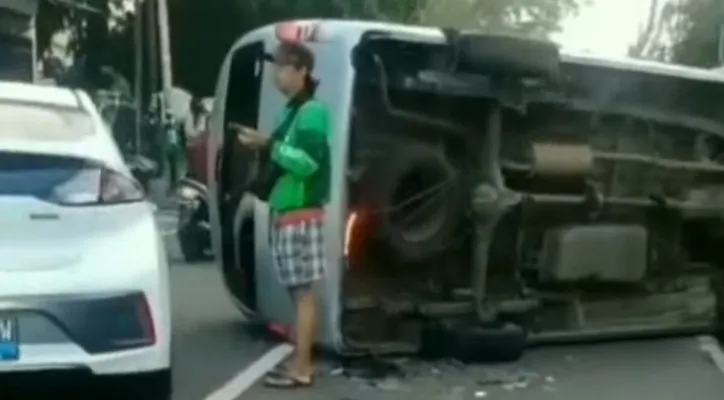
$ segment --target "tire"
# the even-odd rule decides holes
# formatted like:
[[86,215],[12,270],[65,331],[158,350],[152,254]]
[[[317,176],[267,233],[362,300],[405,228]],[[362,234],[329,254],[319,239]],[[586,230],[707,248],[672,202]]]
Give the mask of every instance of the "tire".
[[[196,221],[202,220],[208,220],[208,214],[204,205],[194,210],[192,214],[187,218],[179,218],[177,228],[177,237],[184,260],[188,263],[209,260],[210,258],[207,253],[211,245],[210,236],[210,232],[204,230],[196,226]],[[179,208],[179,214],[184,212]]]
[[716,315],[714,323],[714,333],[718,340],[724,340],[724,276],[719,275],[713,278],[712,285],[715,295],[716,300],[716,304],[715,313]]
[[[71,398],[88,398],[114,400],[172,400],[173,392],[173,379],[172,366],[162,370],[117,376],[98,377],[87,387],[81,384],[80,387],[70,389]],[[41,398],[49,398],[52,396],[44,396]],[[65,394],[65,390],[60,391]]]
[[559,75],[560,53],[557,45],[551,42],[512,36],[473,34],[462,34],[456,40],[458,59],[458,68],[459,72],[476,73],[485,72],[495,74],[544,78],[555,80]]
[[[377,160],[365,180],[366,192],[370,203],[379,211],[378,231],[381,241],[389,246],[397,258],[404,262],[412,262],[419,261],[439,253],[447,247],[458,233],[457,228],[466,209],[466,201],[462,187],[459,183],[459,174],[457,169],[447,160],[442,152],[427,144],[411,139],[407,139],[391,145],[391,149],[383,159]],[[415,195],[414,191],[404,196],[398,196],[398,190],[404,190],[406,179],[410,179],[417,173],[423,180],[431,177],[431,186],[435,182],[456,181],[450,187],[445,189],[445,194],[415,227],[402,226],[397,216],[403,217],[404,211],[399,211],[400,197],[407,198]],[[420,187],[430,187],[424,184]]]
[[[156,372],[138,379],[138,383],[132,383],[133,387],[128,387],[129,394],[123,393],[124,396],[132,396],[130,397],[123,397],[128,399],[149,400],[172,400],[173,394],[173,378],[172,367],[168,369]],[[120,391],[126,391],[122,389]]]
[[182,255],[185,261],[189,263],[202,261],[207,259],[206,250],[204,244],[206,242],[199,237],[200,233],[196,231],[191,230],[187,227],[181,228],[180,226],[177,235]]
[[160,400],[172,400],[173,394],[173,374],[170,368],[169,369],[159,373],[151,380],[147,384],[148,391],[144,398],[149,400],[153,399]]
[[421,355],[429,359],[446,358],[451,357],[464,362],[511,362],[520,359],[524,353],[527,346],[527,332],[520,326],[512,323],[496,322],[485,323],[474,320],[459,320],[455,321],[445,321],[433,323],[424,329],[422,337]]

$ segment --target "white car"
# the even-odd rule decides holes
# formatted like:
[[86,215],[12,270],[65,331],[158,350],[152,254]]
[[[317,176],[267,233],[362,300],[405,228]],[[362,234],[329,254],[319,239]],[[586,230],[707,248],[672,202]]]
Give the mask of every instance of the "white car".
[[[125,382],[122,387],[139,389],[140,393],[129,398],[171,398],[171,320],[168,264],[160,232],[155,222],[153,205],[146,200],[142,189],[134,179],[90,98],[81,91],[0,81],[0,379],[11,383],[23,381],[17,377],[36,376],[52,371],[55,379],[66,373],[75,380],[79,376],[97,377],[89,381]],[[3,383],[0,390],[6,398],[8,386]]]

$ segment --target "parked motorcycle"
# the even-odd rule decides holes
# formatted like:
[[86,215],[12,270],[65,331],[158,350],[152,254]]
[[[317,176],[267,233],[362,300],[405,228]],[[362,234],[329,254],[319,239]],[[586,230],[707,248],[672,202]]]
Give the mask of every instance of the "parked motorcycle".
[[202,183],[190,177],[181,180],[178,185],[176,191],[176,197],[178,205],[178,223],[177,236],[184,259],[188,262],[200,261],[209,258],[211,252],[210,229],[208,209],[208,191],[206,186]]
[[179,216],[177,234],[182,254],[187,262],[199,261],[210,258],[211,246],[208,200],[208,192],[206,181],[208,130],[204,129],[195,137],[188,139],[187,146],[188,175],[179,182],[176,188],[176,197],[178,204]]

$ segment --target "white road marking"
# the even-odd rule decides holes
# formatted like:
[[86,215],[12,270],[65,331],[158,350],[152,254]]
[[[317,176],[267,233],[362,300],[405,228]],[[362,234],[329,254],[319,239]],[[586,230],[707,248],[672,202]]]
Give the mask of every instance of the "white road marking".
[[270,350],[261,357],[222,386],[212,393],[206,396],[204,400],[232,400],[236,399],[245,392],[257,381],[265,374],[276,366],[292,353],[293,347],[288,344],[280,344]]
[[719,345],[718,341],[714,337],[710,336],[699,336],[699,342],[701,350],[708,354],[711,360],[719,371],[724,375],[724,353]]

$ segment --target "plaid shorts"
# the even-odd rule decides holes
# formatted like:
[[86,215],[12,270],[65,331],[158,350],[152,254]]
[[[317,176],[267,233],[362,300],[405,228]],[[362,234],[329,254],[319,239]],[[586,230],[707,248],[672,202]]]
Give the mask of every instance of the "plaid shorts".
[[309,220],[302,220],[292,223],[279,225],[275,223],[272,235],[272,253],[279,280],[282,285],[289,288],[310,284],[321,279],[324,275],[326,268],[325,264],[323,232],[324,228],[324,221],[318,218]]

